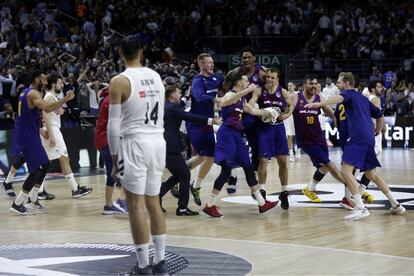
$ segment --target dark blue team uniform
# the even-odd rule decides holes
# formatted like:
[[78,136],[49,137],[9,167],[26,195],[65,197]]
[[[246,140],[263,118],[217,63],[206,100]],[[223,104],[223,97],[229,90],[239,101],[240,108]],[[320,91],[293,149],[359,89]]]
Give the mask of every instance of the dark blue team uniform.
[[338,103],[335,109],[335,113],[334,114],[336,119],[338,131],[339,133],[339,143],[342,150],[344,150],[345,145],[349,137],[348,132],[348,124],[345,112],[345,108],[343,103]]
[[21,152],[27,164],[29,173],[35,172],[40,166],[50,163],[40,140],[39,116],[40,110],[36,107],[30,109],[28,105],[27,97],[32,88],[26,88],[21,94],[19,98],[18,109],[14,130],[14,150],[17,153]]
[[217,132],[217,142],[215,152],[215,164],[222,165],[223,160],[228,167],[235,167],[239,166],[246,167],[251,166],[248,150],[243,140],[243,129],[244,129],[242,120],[243,108],[243,99],[240,99],[237,103],[223,107],[221,113],[224,122]]
[[[214,74],[208,77],[199,74],[192,80],[191,95],[191,107],[190,112],[197,115],[205,116],[210,118],[214,118],[214,105],[213,100],[216,96],[220,87],[222,86],[223,80],[221,77]],[[198,155],[203,156],[214,156],[215,143],[213,127],[202,124],[190,122],[186,122],[186,126],[191,144]]]
[[[328,148],[326,142],[325,136],[321,128],[318,116],[321,113],[320,108],[308,108],[304,106],[309,103],[301,91],[298,95],[297,103],[293,113],[298,146],[302,148],[309,156],[315,168],[330,162]],[[313,102],[320,102],[320,96],[315,94]]]
[[[252,163],[256,171],[258,167],[258,139],[257,128],[259,121],[258,117],[244,112],[242,120],[243,119],[244,132],[245,134],[252,153]],[[260,76],[260,72],[262,69],[261,65],[256,64],[254,73],[248,77],[249,83],[253,83],[259,86],[265,85],[264,84]],[[241,74],[246,74],[246,69],[243,64],[240,68]],[[253,93],[250,93],[245,96],[247,103],[251,98]]]
[[[269,158],[284,155],[288,155],[288,146],[286,133],[285,128],[283,122],[269,123],[265,123],[260,120],[258,130],[258,152],[259,156],[265,158]],[[287,107],[287,103],[284,98],[282,91],[282,87],[279,85],[274,93],[270,93],[265,87],[262,88],[262,92],[258,99],[258,104],[260,109],[271,107],[278,107],[282,114]]]
[[360,93],[353,89],[348,90],[344,90],[340,95],[344,97],[344,101],[343,102],[348,123],[348,131],[349,137],[345,145],[342,160],[345,163],[358,168],[362,171],[371,170],[380,165],[376,156],[374,147],[375,145],[375,139],[371,117],[375,118],[379,118],[382,116],[382,112],[364,96]]

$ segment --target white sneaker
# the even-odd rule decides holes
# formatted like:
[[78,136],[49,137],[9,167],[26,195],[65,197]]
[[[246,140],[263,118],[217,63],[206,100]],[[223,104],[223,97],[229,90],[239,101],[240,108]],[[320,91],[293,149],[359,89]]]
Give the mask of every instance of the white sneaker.
[[292,155],[289,155],[289,162],[294,162],[295,161],[295,157],[292,153]]
[[394,208],[395,207],[392,207],[389,209],[391,213],[391,214],[396,215],[400,215],[406,212],[405,206],[404,208],[400,203],[398,206]]
[[354,209],[354,210],[351,215],[345,216],[344,219],[347,220],[351,220],[353,221],[362,219],[369,216],[370,214],[367,208],[365,207],[362,209]]
[[25,208],[30,211],[46,211],[46,208],[42,205],[40,204],[38,200],[37,201],[33,203],[34,202],[27,202],[29,203],[25,204]]

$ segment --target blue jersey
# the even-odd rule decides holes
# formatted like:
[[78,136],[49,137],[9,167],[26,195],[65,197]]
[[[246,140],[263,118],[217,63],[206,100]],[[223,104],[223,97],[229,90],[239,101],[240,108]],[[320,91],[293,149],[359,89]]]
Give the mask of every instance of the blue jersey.
[[217,95],[218,91],[222,85],[223,81],[223,78],[214,74],[208,77],[199,74],[192,80],[191,93],[191,107],[190,112],[198,115],[205,116],[212,118],[214,117],[214,105],[213,100]]
[[279,107],[282,114],[284,112],[287,106],[287,102],[283,96],[282,87],[279,85],[274,93],[270,93],[265,86],[264,88],[263,86],[261,94],[258,99],[258,104],[260,108],[261,109],[269,107]]
[[348,125],[347,118],[345,112],[345,107],[343,103],[338,103],[335,109],[335,114],[339,135],[339,142],[342,149],[345,145],[349,137],[348,130]]
[[397,78],[396,77],[395,73],[391,71],[388,71],[383,74],[383,81],[384,79],[383,84],[386,89],[387,89],[391,88],[392,84],[392,81]]
[[241,99],[235,103],[231,105],[223,107],[221,113],[223,120],[223,125],[230,127],[234,129],[241,130],[243,129],[242,117],[243,111],[243,99]]
[[30,109],[28,105],[28,99],[27,97],[32,88],[29,87],[22,91],[21,95],[19,97],[18,107],[18,111],[15,123],[14,132],[15,141],[20,149],[18,150],[24,151],[30,149],[36,150],[39,149],[43,149],[43,147],[40,138],[40,116],[39,118],[40,110],[36,107]]
[[[326,145],[325,135],[321,128],[318,117],[321,112],[320,108],[313,108],[305,107],[305,105],[309,103],[303,93],[305,92],[300,92],[298,95],[297,103],[293,113],[294,122],[296,134],[298,145],[310,145],[317,144]],[[320,102],[320,96],[315,94],[313,102]]]
[[[262,69],[261,65],[257,64],[255,65],[255,69],[252,75],[248,76],[249,83],[253,83],[257,85],[258,86],[262,86],[265,84],[262,80],[260,76],[260,72]],[[247,75],[245,66],[243,64],[240,68],[240,72],[243,74]],[[252,95],[252,93],[250,93],[245,96],[245,97],[248,102],[251,99]]]
[[346,117],[348,121],[348,129],[349,137],[348,142],[352,144],[361,144],[374,145],[375,143],[373,125],[371,117],[375,118],[379,118],[382,116],[382,112],[364,96],[358,92],[354,89],[342,91],[340,95],[345,98],[343,102],[345,110]]

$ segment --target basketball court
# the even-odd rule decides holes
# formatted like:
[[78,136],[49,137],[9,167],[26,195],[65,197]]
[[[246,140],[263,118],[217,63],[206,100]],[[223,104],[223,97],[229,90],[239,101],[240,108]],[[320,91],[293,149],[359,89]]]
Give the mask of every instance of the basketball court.
[[[414,210],[414,151],[395,149],[384,151],[380,159],[382,166],[378,173],[389,183],[396,197],[407,209],[406,215],[394,216],[388,212],[389,206],[385,197],[378,190],[368,190],[376,199],[369,207],[371,214],[368,218],[360,221],[344,221],[343,217],[350,212],[340,208],[338,203],[343,196],[343,186],[328,175],[317,187],[323,203],[313,204],[300,192],[313,174],[314,170],[306,154],[289,165],[289,183],[291,208],[285,212],[279,207],[259,215],[257,206],[251,198],[242,170],[238,171],[237,194],[228,197],[224,186],[218,205],[225,218],[215,219],[202,215],[194,217],[179,217],[175,215],[176,200],[169,192],[163,199],[163,205],[167,212],[167,259],[170,272],[178,274],[251,275],[412,275],[414,270]],[[0,275],[116,275],[127,272],[136,261],[127,215],[103,216],[105,180],[104,170],[81,170],[76,179],[81,186],[86,185],[94,187],[93,193],[84,198],[72,199],[70,189],[62,178],[54,174],[47,182],[47,190],[55,194],[57,199],[43,202],[48,211],[30,216],[19,216],[7,211],[13,201],[4,197],[0,203]],[[267,191],[270,199],[276,199],[280,188],[277,165],[276,161],[269,164]],[[220,168],[214,166],[201,190],[202,201],[206,202]],[[331,158],[337,165],[340,161],[340,151],[334,149],[330,153]],[[196,206],[190,198],[190,208],[201,212],[201,207]],[[21,181],[14,185],[16,191],[21,189]]]

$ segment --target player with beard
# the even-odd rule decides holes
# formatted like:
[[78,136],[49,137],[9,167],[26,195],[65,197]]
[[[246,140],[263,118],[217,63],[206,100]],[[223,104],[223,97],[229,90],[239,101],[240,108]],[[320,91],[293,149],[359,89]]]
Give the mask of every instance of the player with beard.
[[[293,113],[298,146],[302,148],[304,152],[308,154],[314,166],[317,168],[310,183],[301,191],[314,203],[320,203],[321,199],[316,195],[316,186],[325,176],[329,171],[335,179],[342,183],[345,183],[339,171],[333,162],[329,158],[329,153],[325,137],[320,125],[318,117],[321,113],[321,108],[310,108],[306,106],[309,103],[318,103],[323,99],[319,94],[318,96],[316,87],[318,83],[316,77],[310,76],[306,76],[304,80],[304,90],[295,95],[292,102],[294,109]],[[322,108],[326,114],[334,120],[334,113],[330,107],[328,106]]]
[[24,204],[29,198],[29,193],[33,187],[33,191],[30,195],[31,204],[34,209],[43,209],[37,199],[39,187],[47,173],[49,166],[49,160],[41,142],[39,124],[39,116],[40,110],[47,112],[52,112],[68,101],[74,98],[74,93],[70,92],[62,99],[52,103],[49,103],[42,99],[42,92],[47,84],[47,77],[41,70],[36,70],[31,73],[30,80],[30,86],[24,90],[19,97],[18,108],[18,113],[15,124],[14,133],[17,143],[28,166],[29,174],[23,185],[22,189],[10,207],[10,211],[23,215],[29,213]]

